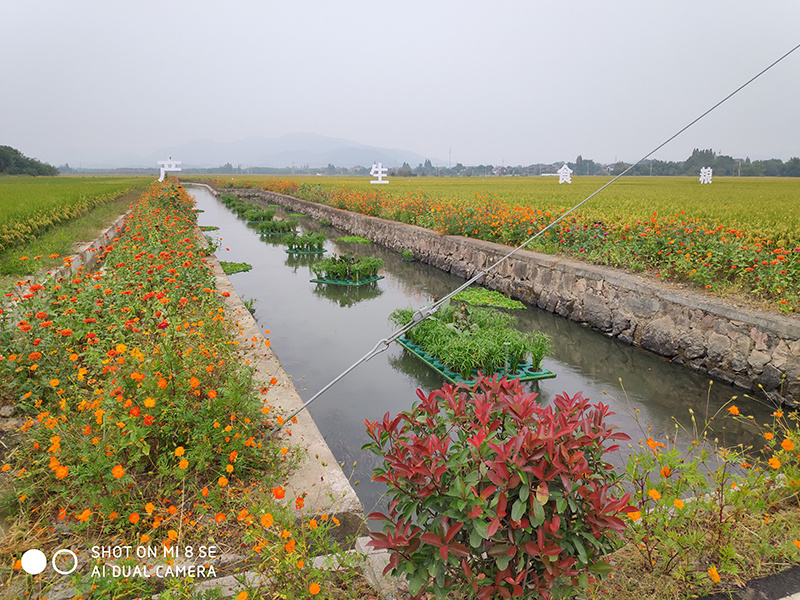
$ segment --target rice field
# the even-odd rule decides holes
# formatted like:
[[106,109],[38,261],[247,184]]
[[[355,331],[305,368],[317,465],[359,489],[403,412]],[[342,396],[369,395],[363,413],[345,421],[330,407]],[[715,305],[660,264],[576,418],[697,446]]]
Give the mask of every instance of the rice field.
[[70,220],[105,202],[111,200],[136,187],[142,187],[149,177],[56,177],[0,177],[0,253],[33,239],[37,234],[58,223]]
[[473,237],[515,246],[546,228],[530,249],[573,256],[588,262],[650,272],[655,277],[687,282],[717,293],[734,293],[741,298],[768,302],[786,313],[800,310],[800,179],[790,178],[715,178],[711,185],[701,185],[696,178],[622,177],[556,225],[552,223],[610,180],[597,177],[573,177],[573,184],[559,184],[556,177],[418,178],[390,178],[389,185],[371,186],[369,177],[300,177],[290,181],[266,177],[242,177],[211,182],[220,187],[259,187],[348,210],[423,226],[445,234]]

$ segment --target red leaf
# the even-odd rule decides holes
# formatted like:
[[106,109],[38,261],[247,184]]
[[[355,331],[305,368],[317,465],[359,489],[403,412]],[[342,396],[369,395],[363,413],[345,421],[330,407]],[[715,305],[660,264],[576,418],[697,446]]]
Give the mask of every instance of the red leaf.
[[428,532],[423,534],[422,534],[420,538],[422,542],[433,545],[437,547],[442,547],[443,543],[441,539],[436,535],[432,533]]

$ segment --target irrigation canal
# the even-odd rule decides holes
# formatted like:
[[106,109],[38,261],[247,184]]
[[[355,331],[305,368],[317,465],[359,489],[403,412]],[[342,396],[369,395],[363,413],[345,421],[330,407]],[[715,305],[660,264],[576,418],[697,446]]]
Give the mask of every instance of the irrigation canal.
[[[319,225],[308,218],[300,219],[302,229],[327,233],[326,256],[350,251],[358,255],[374,255],[385,260],[384,279],[361,287],[342,287],[311,283],[310,265],[317,257],[287,255],[278,237],[264,238],[223,205],[204,187],[186,186],[197,202],[199,224],[220,227],[207,235],[219,242],[219,260],[251,263],[252,271],[229,276],[242,300],[254,300],[255,316],[260,328],[269,330],[273,349],[305,401],[393,331],[387,316],[396,308],[425,306],[434,295],[441,297],[458,287],[464,280],[425,264],[404,262],[399,254],[375,244],[362,245],[332,241],[348,233]],[[690,408],[702,426],[705,414],[713,415],[736,394],[739,410],[764,424],[772,411],[728,385],[716,382],[710,386],[708,377],[534,307],[515,312],[521,331],[541,330],[552,337],[553,349],[542,365],[558,377],[529,384],[545,404],[561,392],[572,394],[582,391],[585,397],[608,404],[616,414],[610,419],[636,441],[651,436],[658,440],[675,433],[675,421],[691,431]],[[412,407],[418,387],[427,392],[442,386],[441,377],[396,343],[388,350],[359,367],[310,405],[310,412],[332,451],[352,479],[367,515],[374,510],[385,510],[384,485],[369,481],[379,458],[360,448],[368,441],[363,420],[379,420],[387,411],[393,415]],[[712,434],[726,444],[758,445],[758,428],[723,417]],[[611,461],[621,465],[631,450],[625,446]],[[688,442],[689,435],[681,432],[678,438]]]

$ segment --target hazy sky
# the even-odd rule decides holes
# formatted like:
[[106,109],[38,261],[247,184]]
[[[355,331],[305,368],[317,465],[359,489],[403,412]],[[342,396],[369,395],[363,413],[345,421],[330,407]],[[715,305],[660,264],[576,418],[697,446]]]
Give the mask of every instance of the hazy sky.
[[[0,143],[56,165],[72,159],[79,149],[103,147],[110,153],[144,153],[202,138],[225,142],[252,136],[274,137],[297,132],[310,132],[382,147],[403,149],[446,160],[452,147],[452,163],[525,164],[575,159],[578,154],[602,162],[637,159],[800,42],[800,1],[709,0],[514,2],[407,0],[402,2],[309,0],[146,2],[1,0],[0,15]],[[682,160],[697,146],[739,157],[787,159],[800,153],[800,49],[655,156],[659,159]]]

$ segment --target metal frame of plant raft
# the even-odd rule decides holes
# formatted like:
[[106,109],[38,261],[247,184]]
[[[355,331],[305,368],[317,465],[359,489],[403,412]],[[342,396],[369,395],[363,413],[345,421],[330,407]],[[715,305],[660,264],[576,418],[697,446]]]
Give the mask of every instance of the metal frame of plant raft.
[[[411,352],[415,356],[446,379],[452,383],[459,383],[472,384],[477,381],[477,375],[469,380],[465,380],[457,373],[450,369],[435,357],[421,350],[406,337],[400,337],[396,341],[402,346]],[[513,379],[518,379],[522,382],[544,379],[555,378],[556,374],[544,368],[538,371],[533,371],[533,365],[530,361],[525,363],[520,364],[518,372],[509,374]],[[503,371],[496,373],[502,377],[506,375]]]
[[302,255],[317,254],[322,254],[327,251],[324,249],[307,251],[303,250],[296,250],[284,249],[287,254],[298,254]]
[[320,283],[336,285],[359,286],[379,280],[385,278],[382,274],[362,280],[358,281],[330,280],[332,279],[319,278],[310,280],[310,282],[316,283]]

